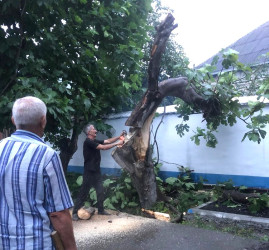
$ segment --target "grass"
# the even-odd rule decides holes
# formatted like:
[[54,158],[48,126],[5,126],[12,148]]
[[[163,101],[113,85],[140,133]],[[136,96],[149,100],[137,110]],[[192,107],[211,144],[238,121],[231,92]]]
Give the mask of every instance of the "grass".
[[198,215],[194,215],[189,219],[185,220],[182,224],[205,229],[219,231],[232,234],[238,236],[246,238],[250,238],[255,239],[260,241],[269,242],[269,238],[265,231],[258,231],[253,228],[243,225],[239,222],[230,222],[226,221],[222,223],[219,219],[214,220],[210,219],[207,217],[202,217]]

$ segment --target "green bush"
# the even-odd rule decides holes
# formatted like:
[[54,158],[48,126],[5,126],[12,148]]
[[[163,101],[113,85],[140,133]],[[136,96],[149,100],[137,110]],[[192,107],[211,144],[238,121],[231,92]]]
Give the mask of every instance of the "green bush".
[[269,208],[269,195],[266,193],[262,193],[264,194],[258,194],[259,197],[255,198],[249,198],[248,200],[250,204],[249,207],[249,211],[254,214],[259,212],[267,208]]

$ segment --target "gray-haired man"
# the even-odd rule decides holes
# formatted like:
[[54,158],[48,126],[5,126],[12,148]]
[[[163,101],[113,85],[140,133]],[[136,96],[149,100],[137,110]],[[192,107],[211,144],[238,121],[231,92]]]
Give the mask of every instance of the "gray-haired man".
[[92,124],[88,124],[85,130],[87,137],[83,145],[84,166],[83,181],[78,197],[75,202],[75,205],[73,211],[73,220],[78,220],[77,212],[81,207],[85,201],[89,192],[90,188],[93,187],[96,189],[97,197],[97,202],[98,214],[105,215],[109,215],[104,209],[103,204],[104,198],[104,194],[100,167],[101,157],[100,150],[107,150],[112,148],[118,145],[122,145],[124,141],[120,140],[120,136],[104,140],[96,140],[97,131]]
[[15,101],[12,112],[12,120],[17,130],[10,137],[3,139],[0,143],[0,219],[1,223],[0,232],[0,249],[53,249],[52,239],[51,238],[52,226],[57,230],[63,243],[65,249],[73,250],[77,249],[75,242],[71,217],[69,211],[73,204],[65,179],[59,158],[55,151],[45,144],[42,138],[46,124],[46,116],[47,108],[43,101],[35,97],[28,96]]

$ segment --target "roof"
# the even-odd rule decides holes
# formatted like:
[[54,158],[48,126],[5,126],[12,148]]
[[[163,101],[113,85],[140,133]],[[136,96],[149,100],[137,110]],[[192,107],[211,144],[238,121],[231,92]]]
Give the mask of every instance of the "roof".
[[[268,21],[254,30],[249,33],[238,40],[226,48],[225,50],[229,48],[239,52],[239,61],[246,65],[256,65],[264,62],[264,59],[260,58],[260,56],[269,52],[269,21]],[[219,60],[216,65],[216,69],[213,73],[219,72],[223,68],[221,64],[222,60],[222,57],[220,53],[218,53],[196,67],[197,69],[200,68],[206,64],[211,64],[213,58],[217,55],[219,56]]]

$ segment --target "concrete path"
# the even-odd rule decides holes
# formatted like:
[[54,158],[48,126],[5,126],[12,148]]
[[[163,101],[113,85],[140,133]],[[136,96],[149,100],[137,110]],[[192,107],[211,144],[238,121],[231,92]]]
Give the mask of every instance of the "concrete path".
[[265,244],[256,240],[242,238],[226,233],[197,228],[179,224],[175,224],[131,215],[123,213],[107,216],[95,215],[89,220],[81,220],[74,223],[74,230],[78,248],[80,250],[155,250],[180,249],[185,250],[264,250],[269,249]]

